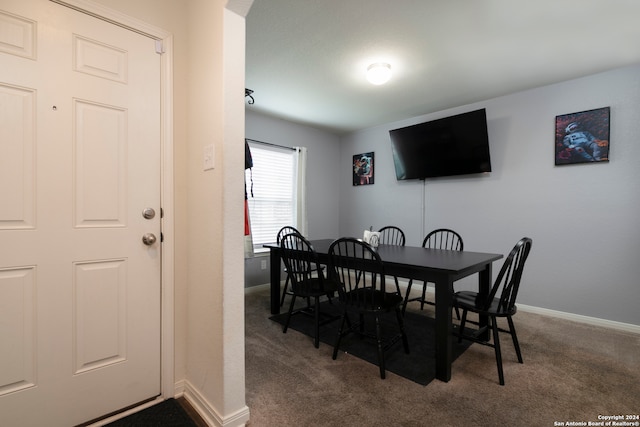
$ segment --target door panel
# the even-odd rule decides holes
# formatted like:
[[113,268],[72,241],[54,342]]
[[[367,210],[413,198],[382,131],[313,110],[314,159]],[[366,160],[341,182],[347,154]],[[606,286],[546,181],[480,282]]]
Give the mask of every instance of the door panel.
[[3,334],[3,358],[0,367],[0,396],[35,386],[35,347],[36,343],[35,290],[35,268],[31,266],[0,269],[0,324],[7,325],[13,325],[12,329]]
[[75,142],[74,175],[74,226],[90,228],[99,227],[126,227],[127,200],[126,196],[127,170],[122,166],[126,166],[127,148],[126,128],[127,124],[127,111],[113,105],[101,105],[75,99],[73,105]]
[[0,178],[0,193],[3,197],[0,206],[0,229],[20,229],[33,228],[35,224],[35,135],[34,131],[36,120],[35,116],[36,90],[18,87],[0,83],[0,103],[3,107],[3,112],[0,116]]
[[[141,213],[149,207],[160,213],[160,57],[155,51],[154,40],[46,0],[0,0],[0,201],[0,391],[0,425],[25,426],[68,426],[82,423],[160,394],[160,214],[148,220]],[[147,246],[141,239],[146,232],[155,234],[159,241]]]

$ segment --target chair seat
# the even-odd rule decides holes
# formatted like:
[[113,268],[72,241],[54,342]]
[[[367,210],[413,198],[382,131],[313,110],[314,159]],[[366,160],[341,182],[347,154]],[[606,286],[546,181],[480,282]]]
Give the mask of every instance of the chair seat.
[[482,314],[491,314],[500,317],[510,316],[516,313],[517,309],[515,305],[509,310],[499,307],[500,300],[496,298],[493,299],[488,309],[484,309],[484,301],[481,300],[478,293],[473,291],[459,291],[454,294],[454,305],[460,308],[470,310]]
[[404,299],[401,295],[394,293],[387,293],[377,290],[372,292],[370,288],[362,288],[346,293],[346,299],[351,300],[353,307],[364,308],[368,311],[387,311],[395,309],[398,305],[402,304]]
[[309,297],[322,296],[332,292],[336,292],[339,286],[332,280],[324,278],[324,280],[317,278],[311,278],[301,283],[292,284],[292,290],[298,297]]

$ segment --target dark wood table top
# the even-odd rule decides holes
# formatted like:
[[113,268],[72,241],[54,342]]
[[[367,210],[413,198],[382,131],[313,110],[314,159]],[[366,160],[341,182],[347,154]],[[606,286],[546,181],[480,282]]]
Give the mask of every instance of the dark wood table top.
[[[445,273],[449,273],[464,274],[467,269],[473,269],[480,265],[484,265],[502,258],[502,254],[485,253],[481,252],[461,251],[434,249],[420,247],[388,245],[381,245],[376,248],[382,259],[385,264],[395,264],[399,266],[405,266],[409,265],[420,268],[424,268]],[[319,239],[310,241],[310,242],[317,254],[322,258],[328,254],[329,247],[335,239]],[[277,249],[279,246],[275,244],[265,244],[264,247],[273,248]]]

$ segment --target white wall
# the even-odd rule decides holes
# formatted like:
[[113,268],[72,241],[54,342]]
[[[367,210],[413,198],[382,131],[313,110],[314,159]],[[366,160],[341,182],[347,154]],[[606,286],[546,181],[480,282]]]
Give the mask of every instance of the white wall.
[[[420,245],[426,232],[439,227],[453,228],[461,233],[467,250],[508,253],[519,238],[526,236],[533,238],[533,248],[525,271],[519,302],[528,305],[636,325],[640,325],[640,312],[637,308],[640,289],[640,221],[637,216],[640,209],[640,142],[640,65],[608,72],[355,132],[342,138],[340,157],[340,235],[361,235],[364,228],[394,224],[404,229],[410,245]],[[493,172],[485,176],[442,178],[424,181],[398,182],[395,177],[388,130],[485,107],[487,112]],[[611,106],[610,163],[554,166],[555,116],[582,111]],[[355,187],[351,185],[351,163],[353,154],[375,151],[375,185]]]
[[[253,0],[98,0],[101,4],[172,32],[174,42],[173,81],[175,196],[175,368],[176,394],[184,391],[185,395],[211,425],[243,425],[250,413],[245,403],[244,358],[237,356],[244,354],[244,302],[242,261],[243,207],[242,187],[244,143],[244,100],[241,94],[244,83],[245,16]],[[215,169],[203,172],[203,147],[213,143],[215,152]]]
[[[188,233],[187,354],[186,397],[207,411],[204,417],[218,425],[243,425],[249,414],[245,403],[244,358],[237,356],[244,354],[244,304],[242,263],[243,259],[243,194],[242,190],[244,142],[244,100],[242,95],[244,83],[244,18],[226,9],[224,0],[189,0],[185,5],[188,11],[189,32],[188,79],[189,83],[188,120],[188,190],[187,212],[188,218]],[[214,147],[215,166],[213,170],[203,171],[203,148],[210,144]]]

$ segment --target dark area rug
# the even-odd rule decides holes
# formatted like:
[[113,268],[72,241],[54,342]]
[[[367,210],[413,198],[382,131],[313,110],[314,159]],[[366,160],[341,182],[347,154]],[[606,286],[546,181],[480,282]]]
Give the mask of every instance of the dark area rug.
[[[435,320],[422,313],[416,313],[407,311],[404,318],[405,328],[409,343],[410,354],[405,353],[400,339],[385,352],[385,362],[387,370],[422,385],[428,385],[435,377]],[[352,333],[342,338],[340,350],[374,364],[378,366],[377,348],[374,340]],[[289,328],[313,337],[313,317],[302,313],[292,315]],[[333,347],[337,336],[340,323],[339,319],[320,327],[320,341]],[[383,315],[383,337],[394,336],[397,332],[397,323],[394,312]],[[333,304],[324,301],[321,305],[321,313],[331,316],[340,314],[340,304],[334,300]],[[454,360],[460,355],[472,344],[468,341],[463,341],[460,345],[455,338],[453,348]],[[283,324],[286,319],[286,312],[269,317],[275,322]],[[373,327],[373,317],[369,320],[365,317],[366,330]],[[353,313],[349,316],[353,323],[358,320],[357,314]]]
[[174,399],[169,399],[141,411],[106,425],[106,427],[197,427],[197,424],[193,422],[189,416],[179,403]]

